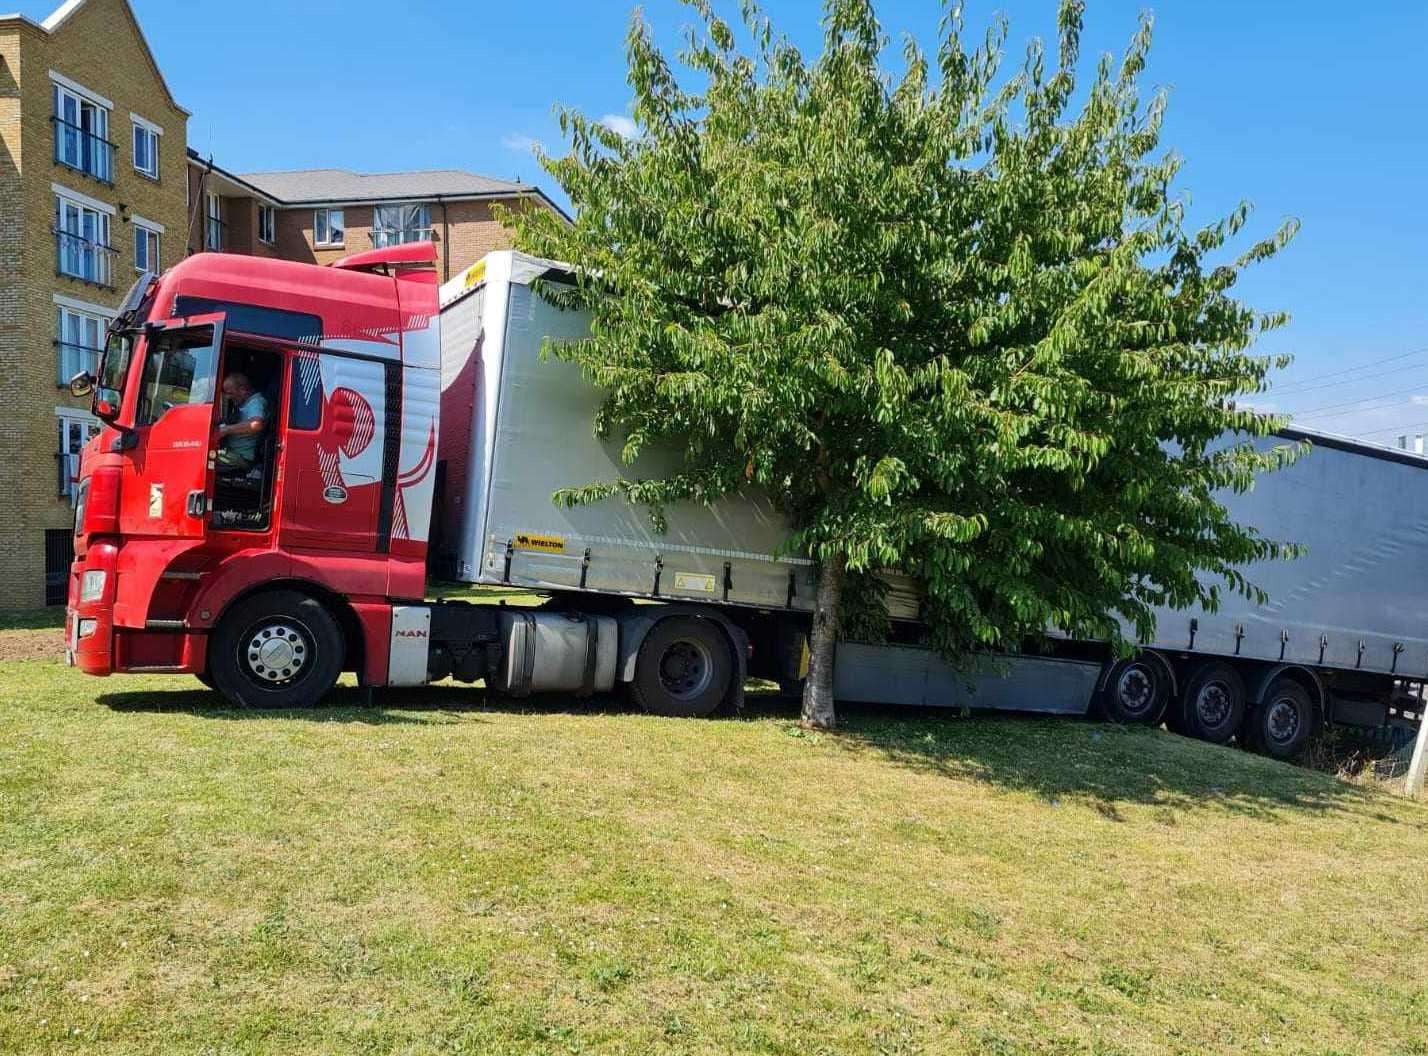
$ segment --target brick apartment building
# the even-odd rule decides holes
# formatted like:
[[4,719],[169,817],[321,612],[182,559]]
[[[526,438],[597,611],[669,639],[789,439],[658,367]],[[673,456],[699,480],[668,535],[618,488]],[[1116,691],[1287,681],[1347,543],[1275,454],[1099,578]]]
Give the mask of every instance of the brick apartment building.
[[185,253],[186,112],[169,91],[127,0],[67,0],[41,23],[19,15],[0,15],[0,407],[0,609],[62,602],[71,550],[70,474],[75,453],[97,426],[83,401],[70,399],[65,383],[71,374],[94,365],[106,322],[140,269],[174,265]]
[[63,603],[72,538],[71,480],[79,449],[97,427],[85,401],[69,398],[66,380],[81,368],[93,368],[107,322],[139,271],[169,268],[190,252],[225,251],[324,263],[375,246],[431,238],[438,246],[443,277],[454,275],[489,251],[509,245],[509,235],[491,213],[496,202],[517,208],[558,208],[536,187],[452,170],[369,175],[333,169],[235,174],[203,160],[187,148],[187,112],[173,99],[127,0],[67,0],[41,23],[19,15],[0,15],[0,404],[0,610]]
[[510,246],[510,234],[494,216],[493,207],[559,209],[538,187],[457,170],[437,170],[376,174],[329,169],[233,174],[189,152],[190,199],[194,204],[189,240],[189,251],[215,250],[250,253],[324,265],[357,251],[411,241],[432,240],[437,248],[443,281],[493,250]]

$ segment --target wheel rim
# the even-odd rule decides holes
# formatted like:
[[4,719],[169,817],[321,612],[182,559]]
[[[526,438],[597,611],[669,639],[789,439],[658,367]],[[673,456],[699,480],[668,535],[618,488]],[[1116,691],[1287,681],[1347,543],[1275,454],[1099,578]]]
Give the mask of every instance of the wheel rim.
[[697,697],[709,687],[713,677],[713,658],[703,643],[690,639],[679,639],[669,644],[660,658],[658,668],[661,687],[673,697],[683,700]]
[[1302,721],[1299,707],[1296,701],[1287,697],[1278,697],[1271,703],[1266,715],[1265,724],[1265,731],[1270,740],[1277,744],[1289,743],[1298,735]]
[[256,624],[240,639],[239,650],[240,667],[251,680],[266,686],[278,686],[289,685],[299,680],[311,666],[313,655],[312,637],[307,628],[297,621],[286,618],[268,618]]
[[1138,715],[1149,711],[1153,704],[1155,695],[1155,680],[1152,674],[1144,665],[1136,664],[1127,667],[1117,679],[1116,692],[1121,708],[1128,714]]
[[1206,683],[1197,693],[1195,705],[1197,715],[1205,726],[1212,728],[1223,725],[1230,717],[1233,711],[1233,699],[1231,691],[1227,684],[1219,680]]

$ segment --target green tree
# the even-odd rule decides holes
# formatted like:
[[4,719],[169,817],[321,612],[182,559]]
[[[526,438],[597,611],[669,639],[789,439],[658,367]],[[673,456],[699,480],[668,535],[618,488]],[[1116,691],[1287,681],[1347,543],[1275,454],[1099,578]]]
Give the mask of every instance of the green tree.
[[700,20],[681,53],[687,87],[637,14],[626,41],[638,136],[627,139],[571,110],[560,114],[570,153],[541,161],[576,206],[572,225],[537,210],[518,219],[522,248],[581,267],[580,283],[565,299],[593,315],[589,339],[553,347],[608,393],[595,428],[623,437],[629,460],[653,444],[683,448],[682,470],[664,479],[591,483],[556,496],[569,504],[623,497],[653,508],[761,487],[782,501],[794,530],[787,544],[820,562],[804,723],[832,725],[831,663],[845,594],[877,599],[871,576],[890,567],[912,574],[925,592],[930,642],[951,657],[990,647],[1014,648],[1050,628],[1127,647],[1120,620],[1148,638],[1155,604],[1214,606],[1223,589],[1254,592],[1236,566],[1280,552],[1277,544],[1230,520],[1214,491],[1249,488],[1255,475],[1288,461],[1293,448],[1256,451],[1252,441],[1280,423],[1235,403],[1239,395],[1262,390],[1272,362],[1248,352],[1254,338],[1287,317],[1256,312],[1229,295],[1241,270],[1285,246],[1294,224],[1219,264],[1212,261],[1247,221],[1247,205],[1202,230],[1189,230],[1172,183],[1182,162],[1157,152],[1166,98],[1137,92],[1152,34],[1144,17],[1119,64],[1102,57],[1087,85],[1077,84],[1084,2],[1062,0],[1054,64],[1035,41],[1015,74],[999,77],[1004,21],[969,51],[958,11],[948,12],[934,59],[907,40],[893,77],[872,0],[824,0],[822,53],[810,62],[747,0],[741,30],[720,18],[708,0],[688,0]]

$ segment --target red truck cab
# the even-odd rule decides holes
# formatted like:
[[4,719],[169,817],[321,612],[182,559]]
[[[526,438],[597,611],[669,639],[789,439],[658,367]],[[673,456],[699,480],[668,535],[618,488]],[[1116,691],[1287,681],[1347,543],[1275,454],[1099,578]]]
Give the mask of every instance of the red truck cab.
[[[68,599],[67,640],[70,661],[91,675],[149,671],[199,674],[242,703],[280,705],[351,669],[368,685],[386,684],[394,602],[422,598],[435,474],[440,382],[437,280],[431,243],[414,243],[351,256],[329,267],[224,254],[196,254],[160,277],[141,275],[110,331],[97,378],[76,378],[76,389],[94,388],[94,412],[106,425],[84,450],[76,495],[75,553]],[[224,456],[220,429],[237,411],[222,395],[225,378],[256,397],[245,405],[263,411],[249,461]]]

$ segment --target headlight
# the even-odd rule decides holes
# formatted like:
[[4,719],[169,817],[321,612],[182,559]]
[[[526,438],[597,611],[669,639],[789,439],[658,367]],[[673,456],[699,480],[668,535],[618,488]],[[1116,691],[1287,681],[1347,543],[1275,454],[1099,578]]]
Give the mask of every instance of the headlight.
[[85,602],[99,600],[103,595],[106,583],[107,573],[102,570],[90,570],[84,572],[81,585],[80,600]]

